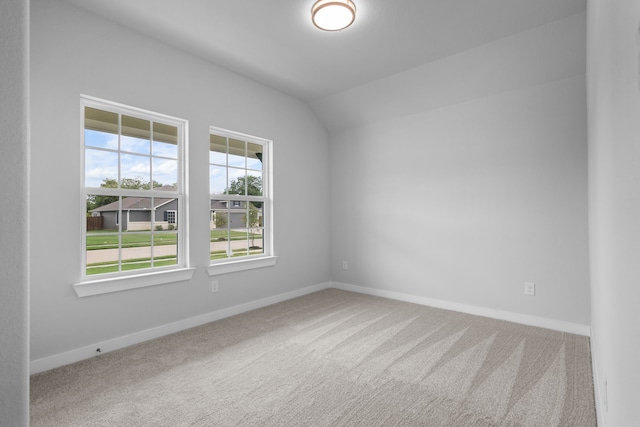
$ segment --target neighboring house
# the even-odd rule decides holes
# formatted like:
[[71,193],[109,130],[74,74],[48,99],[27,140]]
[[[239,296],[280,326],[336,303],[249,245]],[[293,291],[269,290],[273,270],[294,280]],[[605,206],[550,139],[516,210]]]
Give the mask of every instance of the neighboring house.
[[122,202],[121,210],[118,201],[97,208],[90,211],[93,216],[99,216],[103,217],[103,229],[117,229],[122,221],[122,231],[132,231],[151,230],[153,217],[153,228],[160,226],[164,229],[177,228],[178,203],[177,199],[171,198],[153,198],[153,206],[151,206],[152,197],[123,197]]
[[[210,223],[211,229],[218,228],[225,228],[228,226],[232,229],[246,228],[246,202],[242,201],[211,200],[210,209]],[[216,227],[216,217],[223,214],[224,218],[221,222],[220,227]]]

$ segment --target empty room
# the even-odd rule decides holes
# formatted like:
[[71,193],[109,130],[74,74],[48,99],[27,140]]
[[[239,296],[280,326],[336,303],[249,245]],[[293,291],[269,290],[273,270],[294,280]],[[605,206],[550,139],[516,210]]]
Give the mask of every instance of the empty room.
[[640,3],[636,0],[233,0],[5,0],[0,7],[3,154],[0,159],[4,205],[0,286],[0,426],[634,426],[640,418],[640,321]]

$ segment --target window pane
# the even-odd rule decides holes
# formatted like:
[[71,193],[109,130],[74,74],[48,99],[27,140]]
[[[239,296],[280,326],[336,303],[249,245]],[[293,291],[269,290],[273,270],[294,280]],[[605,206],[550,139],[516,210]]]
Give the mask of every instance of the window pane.
[[248,202],[248,208],[249,215],[248,228],[260,228],[264,226],[264,203],[260,202]]
[[85,107],[85,120],[84,127],[85,129],[104,133],[109,133],[118,136],[118,114],[116,113],[89,107]]
[[178,182],[178,160],[173,160],[153,158],[153,179],[154,187],[170,186]]
[[168,158],[177,159],[177,145],[168,144],[161,142],[153,141],[153,155],[155,156]]
[[153,124],[153,155],[156,156],[167,157],[177,159],[178,150],[177,149],[177,141],[178,127],[155,122]]
[[150,129],[151,124],[149,120],[145,120],[124,115],[121,117],[122,123],[121,150],[124,151],[150,155],[150,142],[151,138]]
[[229,249],[229,222],[228,201],[216,199],[210,201],[210,246],[211,260],[216,259],[227,258]]
[[219,166],[210,166],[210,194],[215,195],[224,194],[227,187],[226,168]]
[[151,267],[151,233],[126,233],[122,235],[122,270],[124,271],[133,270]]
[[211,232],[210,248],[211,260],[219,259],[223,259],[227,258],[230,250],[229,247],[230,243],[229,230],[223,228],[219,229],[212,229]]
[[[122,197],[122,217],[121,222],[122,231],[150,231],[152,228],[152,197]],[[129,238],[129,243],[134,246],[137,246],[136,237]]]
[[89,194],[86,201],[87,209],[86,226],[86,255],[86,275],[99,274],[119,271],[119,264],[118,266],[120,238],[118,234],[119,212],[119,196],[107,196],[95,194]]
[[215,135],[210,135],[210,150],[209,159],[210,163],[215,164],[222,165],[226,165],[226,144],[227,138]]
[[118,262],[119,256],[119,235],[97,230],[87,232],[86,239],[86,274],[88,275],[115,272],[119,271],[119,266]]
[[228,186],[228,194],[246,195],[245,183],[245,179],[246,169],[228,168],[228,178],[229,182],[227,188]]
[[148,155],[150,152],[150,141],[148,140],[126,136],[121,136],[121,150],[125,152],[129,152],[143,154]]
[[224,229],[226,230],[229,226],[229,222],[228,201],[224,200],[214,199],[210,201],[210,213],[211,229]]
[[246,142],[234,139],[229,139],[229,151],[228,162],[229,166],[244,168],[246,167],[246,152],[245,143]]
[[250,255],[262,254],[264,253],[263,234],[263,229],[251,229],[249,236],[249,247]]
[[235,201],[231,201],[229,204],[229,228],[234,229],[239,229],[246,228],[247,214],[247,206],[246,202]]
[[258,171],[254,171],[248,170],[247,173],[247,189],[248,195],[261,196],[263,195],[262,189],[263,187],[262,176],[262,172]]
[[247,143],[247,147],[248,151],[247,156],[247,168],[257,170],[262,170],[262,155],[263,149],[261,145],[252,143]]
[[246,256],[256,254],[263,253],[262,244],[262,234],[253,232],[246,228],[243,229],[231,230],[231,249],[233,253],[232,257]]
[[121,184],[122,188],[135,189],[148,189],[150,180],[150,157],[127,154],[123,154],[121,157]]
[[117,152],[112,152],[85,148],[85,187],[99,187],[109,181],[113,181],[114,187],[117,182],[118,172],[118,156]]
[[86,202],[87,219],[86,230],[88,232],[117,231],[118,229],[119,196],[109,196],[94,194],[88,194]]
[[170,265],[174,265],[178,263],[177,254],[177,243],[178,235],[176,232],[168,231],[155,232],[153,241],[154,245],[153,251],[154,267]]
[[88,129],[85,129],[84,136],[85,142],[85,146],[88,146],[113,150],[118,150],[118,135],[110,133],[97,131]]

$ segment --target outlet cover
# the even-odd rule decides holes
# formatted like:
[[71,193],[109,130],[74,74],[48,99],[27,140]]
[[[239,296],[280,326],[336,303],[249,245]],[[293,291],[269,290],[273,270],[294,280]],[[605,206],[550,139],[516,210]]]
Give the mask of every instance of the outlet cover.
[[212,280],[211,283],[211,292],[214,293],[218,292],[218,280]]
[[530,296],[535,296],[535,283],[533,282],[525,282],[524,289],[524,294]]

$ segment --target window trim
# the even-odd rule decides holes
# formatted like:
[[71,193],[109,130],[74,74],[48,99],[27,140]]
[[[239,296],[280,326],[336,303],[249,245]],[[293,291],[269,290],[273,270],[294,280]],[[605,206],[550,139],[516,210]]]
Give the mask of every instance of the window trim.
[[[188,189],[188,147],[189,135],[188,130],[189,124],[188,120],[86,95],[80,95],[80,203],[81,221],[86,221],[86,196],[95,192],[96,187],[85,187],[85,125],[84,121],[85,107],[97,108],[135,117],[143,117],[148,120],[165,124],[170,124],[178,128],[178,181],[180,185],[177,192],[178,210],[180,210],[179,229],[177,236],[178,263],[174,265],[149,268],[137,270],[91,275],[86,275],[86,226],[81,226],[80,277],[79,282],[72,284],[76,294],[81,297],[144,287],[187,280],[191,278],[195,269],[190,267],[189,246],[189,227],[188,220],[189,216]],[[144,197],[161,197],[165,194],[151,189]],[[126,196],[127,190],[118,189],[113,192],[121,196]],[[102,194],[104,189],[99,188]]]
[[[263,175],[263,195],[259,197],[263,203],[263,254],[216,260],[210,260],[207,269],[208,275],[212,276],[237,272],[258,268],[274,266],[279,258],[275,255],[274,238],[273,201],[273,167],[273,141],[268,139],[217,127],[210,126],[209,135],[213,135],[241,140],[262,145],[264,149],[262,155]],[[232,201],[250,201],[253,196],[240,196],[231,194],[213,195],[209,191],[209,206],[212,199],[226,199]]]
[[140,288],[189,280],[192,278],[195,268],[189,267],[187,268],[178,268],[165,271],[149,270],[138,270],[145,272],[124,276],[112,277],[95,280],[88,280],[73,284],[73,287],[78,297],[84,297],[97,295]]

